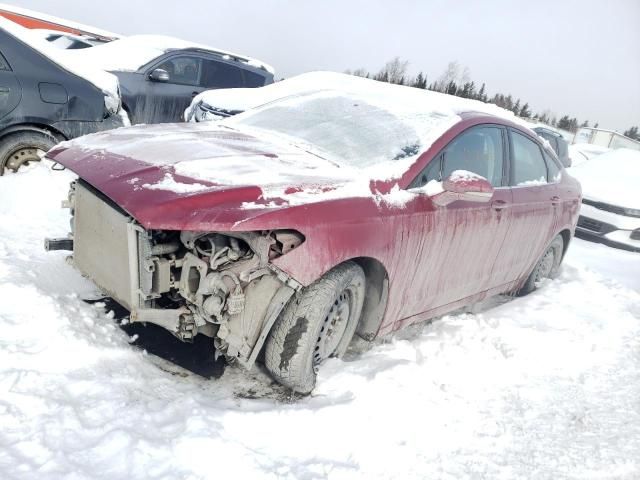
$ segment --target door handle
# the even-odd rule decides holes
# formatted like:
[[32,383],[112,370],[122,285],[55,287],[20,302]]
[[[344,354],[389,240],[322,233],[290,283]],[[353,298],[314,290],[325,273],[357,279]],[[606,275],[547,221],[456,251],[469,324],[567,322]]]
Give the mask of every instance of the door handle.
[[497,211],[501,211],[507,207],[508,205],[506,201],[502,200],[494,200],[491,205],[493,209]]
[[550,198],[552,205],[555,206],[559,205],[561,200],[559,196],[554,196]]

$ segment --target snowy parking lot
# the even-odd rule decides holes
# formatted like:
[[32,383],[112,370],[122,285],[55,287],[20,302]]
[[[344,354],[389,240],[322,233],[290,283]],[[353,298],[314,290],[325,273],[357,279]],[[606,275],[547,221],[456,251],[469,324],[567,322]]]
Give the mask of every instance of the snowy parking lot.
[[426,325],[420,325],[349,354],[345,361],[332,360],[321,371],[317,388],[310,397],[292,399],[259,368],[249,374],[230,366],[219,380],[205,379],[137,348],[100,304],[87,304],[81,299],[97,295],[94,287],[66,262],[64,252],[44,253],[43,237],[67,235],[68,211],[59,208],[73,174],[51,170],[41,163],[0,179],[0,479],[197,478],[403,478],[536,478],[602,478],[633,479],[640,478],[640,255],[574,239],[559,277],[524,299],[497,298]]

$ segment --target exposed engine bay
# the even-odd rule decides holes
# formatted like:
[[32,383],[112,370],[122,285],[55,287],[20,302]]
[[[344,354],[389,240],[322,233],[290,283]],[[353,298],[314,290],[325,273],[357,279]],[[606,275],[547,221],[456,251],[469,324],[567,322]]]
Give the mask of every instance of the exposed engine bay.
[[[304,235],[292,230],[245,232],[206,232],[146,230],[126,213],[82,180],[72,183],[67,206],[72,212],[73,265],[97,284],[103,292],[131,311],[130,322],[150,322],[164,327],[181,340],[189,342],[199,333],[213,338],[217,353],[248,367],[253,364],[272,325],[291,297],[302,286],[272,264],[270,260],[285,254],[304,242]],[[68,242],[65,238],[48,242]]]

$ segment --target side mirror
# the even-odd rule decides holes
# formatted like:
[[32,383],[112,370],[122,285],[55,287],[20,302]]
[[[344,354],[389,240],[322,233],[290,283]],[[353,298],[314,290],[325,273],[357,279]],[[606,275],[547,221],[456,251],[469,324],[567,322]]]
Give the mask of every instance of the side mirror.
[[152,81],[157,82],[168,82],[170,79],[169,73],[166,70],[158,68],[152,71],[149,75],[149,79]]
[[445,206],[457,200],[482,203],[487,202],[492,198],[494,189],[487,179],[474,173],[462,170],[458,170],[454,172],[442,182],[443,192],[438,194],[433,197],[433,202],[439,206]]

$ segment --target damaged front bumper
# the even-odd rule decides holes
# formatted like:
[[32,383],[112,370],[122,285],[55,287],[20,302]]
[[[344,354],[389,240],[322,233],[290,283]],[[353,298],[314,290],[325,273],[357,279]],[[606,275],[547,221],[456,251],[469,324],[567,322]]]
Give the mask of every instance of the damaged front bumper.
[[130,216],[84,182],[79,181],[72,185],[68,206],[73,210],[72,239],[49,241],[49,247],[69,247],[72,241],[74,266],[93,280],[102,291],[129,310],[131,322],[148,322],[162,326],[183,341],[191,341],[198,333],[214,338],[217,351],[248,368],[254,363],[274,322],[290,299],[301,285],[270,263],[270,259],[283,254],[300,244],[305,238],[296,232],[185,232],[145,230]]

